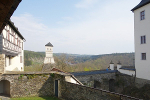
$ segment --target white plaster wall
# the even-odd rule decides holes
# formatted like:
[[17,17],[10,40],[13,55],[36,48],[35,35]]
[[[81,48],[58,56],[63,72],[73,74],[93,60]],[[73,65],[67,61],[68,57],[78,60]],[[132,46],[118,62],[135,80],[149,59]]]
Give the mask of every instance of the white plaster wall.
[[110,64],[110,69],[113,70],[114,70],[114,64]]
[[122,65],[118,64],[117,65],[117,70],[119,71]]
[[78,84],[78,82],[70,76],[65,76],[65,81],[76,84]]
[[[18,56],[12,57],[11,58],[11,65],[9,65],[9,57],[6,57],[6,64],[5,71],[24,71],[24,41],[18,36],[19,35],[12,30],[14,29],[10,29],[12,28],[8,25],[6,25],[2,32],[3,32],[3,35],[5,39],[6,37],[6,30],[9,30],[11,35],[12,34],[15,34],[15,38],[20,38],[19,39],[21,43],[20,45],[21,47],[21,53],[18,54]],[[11,40],[13,44],[14,42],[14,38],[12,37],[11,36],[10,34],[10,40],[10,42]],[[3,49],[13,53],[17,53],[17,52],[5,49]],[[22,56],[22,63],[20,63],[20,56]],[[17,40],[15,40],[16,45],[17,44]],[[22,45],[23,42],[23,47]],[[12,33],[13,32],[15,33]],[[4,41],[3,42],[4,44]]]
[[53,57],[53,47],[45,46],[46,56],[47,57]]
[[120,73],[126,74],[132,76],[132,75],[135,76],[135,71],[128,70],[120,69],[120,71],[119,69]]
[[[135,46],[135,62],[136,72],[136,76],[139,78],[147,79],[150,80],[150,4],[148,4],[134,11],[134,30]],[[140,12],[145,10],[145,18],[144,20],[140,20]],[[146,37],[146,44],[141,44],[141,40],[140,37],[142,36],[145,35]],[[146,53],[146,60],[141,60],[141,53]]]
[[53,47],[47,46],[45,46],[45,55],[44,64],[50,63],[53,64],[55,63],[53,56]]
[[45,57],[44,61],[45,65],[47,63],[51,63],[51,64],[55,63],[54,60],[53,56],[52,58],[48,57]]

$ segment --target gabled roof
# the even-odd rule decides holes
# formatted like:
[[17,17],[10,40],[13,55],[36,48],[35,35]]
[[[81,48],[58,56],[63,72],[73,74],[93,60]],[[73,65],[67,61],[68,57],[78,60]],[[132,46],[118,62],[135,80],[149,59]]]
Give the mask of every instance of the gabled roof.
[[133,11],[149,3],[150,3],[150,0],[142,0],[138,5],[131,10],[132,11]]
[[90,75],[101,74],[114,73],[118,71],[116,70],[97,70],[95,71],[89,71],[77,72],[70,73],[73,74],[75,76],[79,76]]
[[84,85],[75,77],[73,77],[75,76],[71,74],[63,71],[59,69],[55,68],[52,68],[51,72],[52,71],[56,71],[57,72],[64,73],[71,76],[75,81],[81,85]]
[[135,66],[122,66],[120,69],[128,70],[135,71]]
[[0,0],[0,35],[2,31],[5,26],[14,12],[18,6],[19,4],[22,0]]
[[12,20],[9,20],[8,23],[13,30],[23,39],[25,40],[26,39],[22,36],[17,27],[16,28],[13,22],[10,21]]
[[48,46],[53,47],[53,46],[50,42],[45,45],[46,46]]

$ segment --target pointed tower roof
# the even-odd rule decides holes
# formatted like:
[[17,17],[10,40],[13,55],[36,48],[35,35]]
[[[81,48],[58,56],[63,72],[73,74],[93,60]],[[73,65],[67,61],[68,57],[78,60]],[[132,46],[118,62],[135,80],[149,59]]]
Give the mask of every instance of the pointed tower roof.
[[131,10],[132,11],[133,11],[149,3],[150,3],[150,0],[142,0],[138,5]]
[[121,62],[119,60],[117,64],[121,65]]
[[53,46],[50,42],[45,45],[46,46],[48,46],[53,47]]
[[112,59],[110,63],[110,64],[114,64],[112,61]]

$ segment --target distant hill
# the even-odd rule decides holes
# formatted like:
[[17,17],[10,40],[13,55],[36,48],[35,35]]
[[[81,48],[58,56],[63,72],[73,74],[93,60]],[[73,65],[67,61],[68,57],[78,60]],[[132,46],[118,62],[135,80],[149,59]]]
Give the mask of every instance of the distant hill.
[[[111,54],[95,55],[86,55],[72,54],[56,53],[54,53],[54,58],[58,60],[59,59],[61,59],[61,56],[64,55],[65,55],[66,58],[71,58],[71,61],[67,64],[71,64],[69,65],[75,68],[72,68],[73,71],[84,71],[93,70],[104,69],[108,67],[111,60],[116,64],[119,60],[122,64],[122,65],[127,66],[131,65],[131,67],[134,63],[133,58],[134,60],[134,53],[115,53]],[[25,50],[24,53],[25,66],[31,66],[31,65],[33,66],[37,64],[43,64],[44,59],[45,55],[45,52],[37,52]]]
[[80,63],[79,63],[75,65],[74,66],[78,67],[83,70],[85,71],[94,70],[105,69],[109,67],[109,64],[112,60],[116,66],[117,62],[118,63],[119,60],[123,66],[133,66],[134,64],[134,53],[116,53],[114,54],[110,54],[98,55],[90,56],[88,60],[84,62]]

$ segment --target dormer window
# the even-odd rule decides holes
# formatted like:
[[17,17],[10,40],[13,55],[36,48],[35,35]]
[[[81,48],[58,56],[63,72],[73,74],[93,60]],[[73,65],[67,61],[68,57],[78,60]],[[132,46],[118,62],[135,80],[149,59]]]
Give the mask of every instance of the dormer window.
[[141,11],[140,14],[141,20],[144,20],[145,18],[145,11]]

